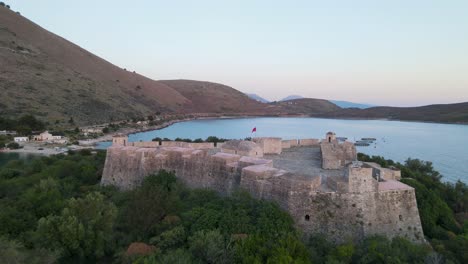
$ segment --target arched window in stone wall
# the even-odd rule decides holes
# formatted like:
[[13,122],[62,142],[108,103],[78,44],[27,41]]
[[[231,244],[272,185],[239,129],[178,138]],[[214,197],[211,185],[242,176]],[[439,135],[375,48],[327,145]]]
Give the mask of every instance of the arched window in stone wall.
[[307,213],[307,215],[305,215],[305,219],[306,221],[310,221],[310,217]]

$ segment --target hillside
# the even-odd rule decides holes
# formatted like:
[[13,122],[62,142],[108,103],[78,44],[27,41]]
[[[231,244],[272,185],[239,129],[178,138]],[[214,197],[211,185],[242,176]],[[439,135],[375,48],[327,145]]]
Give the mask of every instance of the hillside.
[[247,96],[252,99],[263,103],[269,103],[270,101],[256,94],[252,93],[246,93]]
[[[186,89],[199,87],[200,82],[182,81],[170,82],[176,89],[158,81],[152,80],[137,73],[120,68],[66,40],[48,31],[9,9],[0,6],[0,86],[2,93],[0,104],[0,116],[15,117],[28,113],[33,114],[46,121],[53,122],[65,122],[72,117],[79,125],[107,122],[111,120],[119,120],[162,112],[166,113],[203,112],[235,111],[235,107],[242,106],[245,111],[257,109],[260,104],[230,87],[209,83],[203,85],[191,92]],[[203,98],[197,94],[200,92],[206,93]],[[223,107],[220,99],[227,100]]]
[[253,100],[243,93],[231,87],[225,85],[203,81],[183,80],[161,80],[160,82],[175,90],[189,100],[184,106],[183,110],[187,112],[206,113],[253,113],[262,112],[266,109],[263,104],[254,100]]
[[286,101],[282,101],[274,103],[270,103],[270,105],[274,105],[280,109],[282,109],[278,111],[281,111],[286,114],[301,114],[314,116],[332,112],[340,111],[341,108],[327,100],[320,99],[306,98],[299,99],[295,99]]
[[447,123],[468,123],[468,102],[463,103],[430,105],[418,107],[373,107],[365,109],[343,109],[332,112],[324,113],[320,116],[334,118],[354,118],[377,119],[385,118],[386,119],[396,120],[421,121]]

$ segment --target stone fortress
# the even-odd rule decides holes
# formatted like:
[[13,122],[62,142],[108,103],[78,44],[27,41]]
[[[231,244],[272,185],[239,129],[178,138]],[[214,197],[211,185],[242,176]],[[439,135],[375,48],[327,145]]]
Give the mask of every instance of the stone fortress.
[[381,168],[378,164],[367,162],[358,162],[354,143],[338,141],[334,133],[330,131],[323,140],[313,139],[282,140],[281,138],[255,138],[251,141],[234,140],[223,143],[192,143],[168,141],[157,142],[128,142],[128,137],[120,135],[113,138],[113,144],[108,149],[101,185],[114,185],[121,189],[130,189],[140,184],[145,176],[162,170],[171,171],[187,185],[192,188],[210,188],[222,194],[229,194],[239,188],[247,191],[255,198],[275,201],[282,208],[290,213],[297,227],[307,234],[322,233],[335,242],[342,242],[350,239],[356,241],[370,235],[383,235],[389,237],[401,236],[415,242],[425,242],[415,196],[415,189],[398,181],[401,176],[400,170]]

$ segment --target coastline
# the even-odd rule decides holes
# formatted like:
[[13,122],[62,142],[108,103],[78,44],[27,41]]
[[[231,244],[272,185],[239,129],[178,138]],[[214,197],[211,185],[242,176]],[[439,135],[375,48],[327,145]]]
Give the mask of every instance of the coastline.
[[118,131],[114,132],[108,134],[94,139],[84,140],[79,140],[80,146],[93,146],[97,144],[97,143],[111,141],[113,136],[119,134],[129,135],[137,133],[158,130],[165,128],[174,124],[184,122],[196,120],[202,120],[225,119],[240,119],[251,118],[274,117],[311,117],[307,115],[252,115],[244,114],[242,115],[215,115],[199,116],[181,119],[171,120],[159,125],[142,127],[140,128],[133,128],[129,127],[120,129]]
[[260,118],[272,117],[285,118],[315,118],[339,120],[372,120],[391,121],[400,122],[423,123],[435,124],[450,125],[468,125],[468,123],[445,123],[429,121],[407,120],[394,119],[382,118],[358,118],[348,117],[350,118],[342,117],[329,117],[317,116],[302,114],[296,114],[292,115],[286,114],[271,115],[251,114],[253,115],[245,114],[240,115],[214,115],[198,116],[181,119],[171,120],[159,125],[151,126],[139,127],[141,128],[130,127],[119,129],[118,131],[93,139],[83,140],[79,140],[79,146],[94,146],[101,142],[105,142],[112,141],[112,136],[119,134],[129,135],[138,133],[163,129],[174,124],[184,122],[196,120],[230,119]]

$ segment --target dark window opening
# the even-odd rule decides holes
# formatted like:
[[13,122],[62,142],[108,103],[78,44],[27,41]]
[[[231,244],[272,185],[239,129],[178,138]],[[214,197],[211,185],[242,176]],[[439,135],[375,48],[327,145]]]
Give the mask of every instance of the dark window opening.
[[305,219],[306,221],[310,221],[310,216],[309,215],[305,215]]
[[331,137],[328,137],[328,142],[331,143]]
[[402,215],[399,215],[399,220],[402,221],[403,221],[403,219]]

